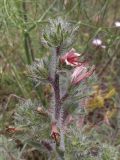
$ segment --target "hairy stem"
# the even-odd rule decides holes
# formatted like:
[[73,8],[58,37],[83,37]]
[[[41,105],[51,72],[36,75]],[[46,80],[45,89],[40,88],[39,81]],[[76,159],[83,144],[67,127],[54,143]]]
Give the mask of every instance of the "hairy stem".
[[[61,106],[60,99],[60,92],[59,79],[59,74],[57,72],[57,67],[56,65],[56,70],[55,74],[54,85],[55,99],[55,119],[58,120],[59,119]],[[58,57],[60,53],[60,47],[57,47],[56,50],[56,56]]]
[[57,66],[57,62],[58,58],[56,57],[58,57],[60,53],[59,54],[60,50],[58,46],[57,48],[53,49],[52,50],[51,60],[50,65],[49,76],[49,80],[52,85],[54,90],[55,100],[55,114],[54,112],[55,116],[55,119],[58,120],[59,118],[61,106],[60,99],[60,90],[59,86],[60,88],[59,83],[59,74],[57,72],[57,68],[58,70]]
[[60,113],[61,106],[60,101],[60,95],[59,82],[59,76],[56,72],[55,77],[54,85],[55,99],[55,119],[57,119],[58,120]]

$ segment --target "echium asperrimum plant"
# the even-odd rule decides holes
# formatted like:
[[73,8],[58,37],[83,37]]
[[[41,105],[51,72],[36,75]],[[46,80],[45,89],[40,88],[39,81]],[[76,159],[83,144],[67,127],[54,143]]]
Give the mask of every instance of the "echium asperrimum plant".
[[77,33],[78,26],[77,25],[73,26],[72,24],[68,23],[60,18],[56,19],[58,20],[51,20],[50,19],[49,24],[44,30],[42,36],[42,43],[50,49],[50,53],[49,56],[38,61],[29,67],[30,72],[32,77],[38,85],[41,83],[47,83],[52,86],[51,87],[51,100],[50,105],[48,110],[48,114],[51,118],[51,136],[55,141],[58,145],[57,146],[64,154],[65,148],[65,143],[64,138],[66,130],[66,125],[69,124],[72,119],[70,115],[70,111],[74,111],[79,105],[79,101],[83,98],[89,95],[89,93],[88,92],[92,81],[92,76],[94,75],[95,67],[93,66],[90,67],[88,63],[84,60],[81,59],[83,59],[80,54],[76,52],[74,48],[72,48],[72,46],[75,41],[75,37]]

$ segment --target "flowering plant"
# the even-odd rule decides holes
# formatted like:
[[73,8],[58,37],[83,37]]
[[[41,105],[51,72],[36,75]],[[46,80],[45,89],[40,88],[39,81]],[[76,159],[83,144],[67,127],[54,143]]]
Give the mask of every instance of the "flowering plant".
[[[76,52],[74,48],[70,47],[73,43],[74,37],[76,33],[77,26],[75,26],[75,27],[68,23],[60,19],[53,21],[50,20],[49,30],[46,28],[44,29],[42,41],[45,45],[46,46],[50,48],[50,52],[49,57],[39,61],[35,62],[32,66],[28,67],[29,68],[31,77],[36,81],[38,86],[41,83],[49,84],[51,87],[51,91],[50,101],[49,99],[50,104],[48,109],[47,111],[49,116],[51,120],[51,138],[55,140],[55,142],[59,144],[57,147],[64,153],[65,151],[65,143],[64,138],[68,125],[73,121],[68,118],[72,116],[70,110],[74,111],[80,105],[78,105],[80,100],[83,96],[83,91],[85,97],[87,93],[85,90],[87,90],[91,84],[91,79],[94,74],[95,70],[94,66],[90,67],[88,63],[84,61],[80,60],[80,54]],[[72,104],[71,108],[68,106]],[[68,49],[71,48],[70,50]]]
[[[51,159],[62,158],[60,159],[65,159],[67,151],[66,139],[70,139],[68,134],[72,125],[81,128],[85,121],[84,117],[85,111],[85,101],[91,93],[91,87],[94,82],[95,74],[95,67],[86,61],[82,59],[81,54],[77,53],[75,49],[72,47],[74,40],[74,36],[77,31],[77,26],[72,26],[71,24],[67,23],[60,19],[56,20],[50,20],[49,25],[49,31],[48,27],[44,29],[43,34],[42,41],[45,46],[50,49],[50,53],[46,56],[39,60],[35,60],[31,66],[28,66],[29,75],[34,82],[36,87],[43,86],[45,91],[47,88],[48,96],[44,98],[46,98],[46,103],[42,102],[33,102],[29,100],[23,103],[15,114],[16,125],[21,124],[20,126],[25,126],[23,125],[28,124],[29,129],[29,134],[34,135],[35,132],[35,137],[28,136],[25,140],[28,144],[38,148],[42,153],[43,147],[47,153],[48,157],[50,154]],[[40,115],[45,117],[44,123]],[[24,134],[28,134],[27,132],[24,128]],[[44,134],[45,129],[48,135]],[[32,126],[36,126],[33,131]],[[44,91],[41,88],[40,92]],[[44,127],[44,132],[42,131]],[[21,116],[21,121],[20,118],[20,114]]]

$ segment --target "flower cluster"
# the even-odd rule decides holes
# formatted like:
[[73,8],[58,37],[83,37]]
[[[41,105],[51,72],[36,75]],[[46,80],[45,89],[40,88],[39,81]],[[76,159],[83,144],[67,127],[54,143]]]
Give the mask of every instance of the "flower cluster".
[[91,76],[95,70],[95,69],[93,66],[92,68],[88,70],[89,66],[88,67],[88,63],[82,62],[81,63],[79,59],[80,55],[79,53],[76,53],[75,49],[72,48],[72,49],[60,57],[61,64],[62,63],[66,63],[66,65],[70,65],[70,66],[74,67],[73,74],[72,72],[71,79],[71,83],[76,85],[77,84],[78,84],[82,81]]
[[75,49],[73,48],[68,52],[66,53],[62,56],[60,58],[61,63],[66,63],[66,65],[75,66],[80,65],[78,64],[82,64],[79,62],[79,58],[80,54],[76,53]]

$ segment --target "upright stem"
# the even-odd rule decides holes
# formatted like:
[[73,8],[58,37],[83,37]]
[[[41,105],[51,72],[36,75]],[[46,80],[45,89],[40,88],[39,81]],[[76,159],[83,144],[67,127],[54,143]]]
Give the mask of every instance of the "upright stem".
[[29,48],[27,35],[28,34],[24,33],[24,47],[25,51],[28,64],[31,64],[31,57],[29,52]]
[[[59,79],[59,75],[56,71],[55,76],[55,80],[54,85],[56,92],[55,90],[56,95],[55,93],[55,100],[56,98],[55,102],[56,100],[55,113],[55,117],[58,121],[60,114],[61,107],[60,98],[60,92]],[[56,50],[56,52],[57,58],[60,54],[60,47],[57,47]],[[56,69],[57,69],[57,68],[56,67]]]
[[55,114],[54,112],[55,116],[54,114],[56,120],[60,119],[59,118],[61,106],[60,99],[60,95],[59,80],[59,74],[57,72],[57,62],[60,50],[58,46],[57,48],[53,49],[52,48],[52,52],[50,64],[49,76],[51,80],[51,84],[52,84],[54,90],[55,106],[54,105],[55,109]]
[[60,94],[59,81],[59,76],[56,72],[55,77],[54,85],[55,99],[55,119],[57,119],[58,120],[60,113],[61,106],[60,101]]

